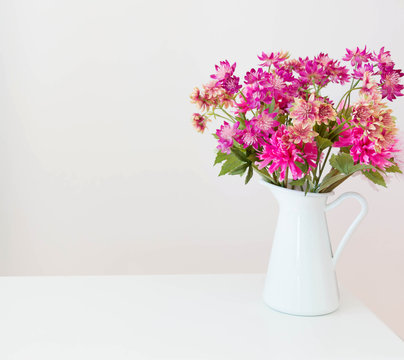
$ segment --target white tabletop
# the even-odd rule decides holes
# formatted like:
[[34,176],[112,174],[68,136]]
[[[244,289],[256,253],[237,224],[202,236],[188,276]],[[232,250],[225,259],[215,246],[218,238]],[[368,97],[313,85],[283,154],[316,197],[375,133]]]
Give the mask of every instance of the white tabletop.
[[160,359],[241,359],[245,360],[266,359],[404,359],[404,343],[365,307],[349,294],[343,294],[341,308],[333,314],[320,317],[296,317],[275,312],[266,306],[261,299],[264,276],[253,274],[237,275],[160,275],[91,277],[0,277],[0,359],[80,360]]

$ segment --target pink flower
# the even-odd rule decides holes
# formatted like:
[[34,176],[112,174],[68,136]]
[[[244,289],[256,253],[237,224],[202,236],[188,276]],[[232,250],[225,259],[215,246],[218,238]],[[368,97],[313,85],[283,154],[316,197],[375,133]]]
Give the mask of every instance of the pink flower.
[[225,79],[230,76],[232,76],[234,72],[236,67],[236,63],[235,62],[232,66],[227,60],[220,62],[220,65],[215,65],[216,73],[216,74],[211,75],[211,78],[218,80],[216,81],[221,81]]
[[336,116],[336,113],[331,104],[325,103],[321,103],[318,108],[318,115],[316,119],[317,123],[320,124],[325,123],[323,124],[328,124],[329,119],[330,120],[334,120]]
[[297,123],[290,127],[289,126],[289,130],[291,135],[291,140],[296,144],[306,143],[310,143],[314,141],[314,137],[318,135],[318,133],[314,131],[312,125],[307,123]]
[[390,159],[393,157],[393,153],[398,151],[392,146],[388,147],[390,148],[377,150],[373,141],[371,141],[369,137],[365,136],[362,128],[358,127],[352,130],[353,145],[350,150],[350,153],[355,163],[359,162],[361,164],[369,164],[381,169],[384,170],[391,165]]
[[316,85],[325,86],[329,80],[328,79],[326,72],[323,66],[316,61],[314,60],[309,60],[307,61],[306,61],[304,69],[302,69],[299,73],[301,77],[301,81],[310,85],[314,82]]
[[304,69],[304,64],[302,61],[295,59],[289,59],[291,60],[287,60],[284,64],[285,69],[289,70],[290,71],[294,71],[298,72]]
[[194,89],[190,96],[192,103],[196,103],[201,111],[208,111],[211,107],[214,108],[220,105],[226,108],[233,105],[234,103],[232,95],[229,93],[216,82],[212,81],[207,84],[203,85],[203,91],[201,91],[197,88]]
[[232,125],[231,125],[226,122],[224,122],[224,124],[219,128],[221,129],[217,129],[216,134],[217,135],[219,139],[218,140],[219,143],[217,147],[221,152],[225,153],[230,154],[234,141],[234,139],[239,133],[238,129],[239,125],[239,122],[237,122]]
[[378,86],[375,80],[371,78],[371,72],[370,74],[367,70],[363,75],[363,82],[362,87],[360,91],[360,93],[362,97],[366,96],[368,98],[373,101],[379,102],[382,98],[382,95],[378,88]]
[[224,89],[230,94],[234,94],[238,92],[238,90],[242,87],[239,83],[239,78],[235,76],[230,76],[222,80],[221,84]]
[[278,121],[274,120],[274,119],[277,115],[277,113],[269,113],[268,109],[266,110],[265,110],[255,118],[253,120],[254,127],[263,132],[268,134],[274,132],[274,128],[279,125]]
[[392,61],[390,51],[384,51],[384,47],[382,47],[379,52],[379,54],[376,54],[376,52],[374,52],[373,60],[377,62],[380,69],[381,68],[390,67],[388,68],[394,67],[394,62]]
[[354,69],[352,77],[356,79],[361,79],[364,77],[365,73],[368,73],[370,75],[374,74],[373,73],[373,65],[371,64],[365,64],[360,66],[359,66],[355,69]]
[[318,116],[318,103],[315,98],[313,93],[307,101],[302,98],[296,98],[292,108],[290,112],[290,116],[293,120],[297,122],[308,123],[314,123]]
[[381,74],[382,97],[392,101],[398,96],[403,96],[402,89],[403,91],[404,87],[400,82],[400,78],[404,76],[404,74],[399,70],[390,69],[390,70]]
[[195,103],[199,108],[201,111],[205,111],[209,109],[210,105],[209,101],[206,99],[197,87],[196,86],[190,96],[191,100],[191,103]]
[[365,63],[369,61],[372,57],[372,55],[366,51],[366,45],[365,48],[361,51],[358,46],[355,50],[346,49],[347,52],[343,59],[345,61],[351,61],[351,65],[354,66],[356,65],[361,66],[363,62]]
[[349,81],[349,77],[348,70],[346,67],[340,65],[338,61],[332,59],[326,54],[321,53],[316,57],[315,56],[314,61],[323,68],[325,76],[322,80],[322,85],[324,85],[330,81],[334,83],[338,83],[343,84]]
[[367,126],[366,125],[372,115],[372,108],[367,102],[363,101],[360,101],[352,106],[352,122],[357,125]]
[[203,133],[206,127],[207,123],[208,120],[209,122],[209,119],[205,117],[198,113],[194,113],[192,119],[193,124],[197,131]]
[[262,68],[260,68],[257,70],[256,71],[253,67],[249,72],[247,72],[244,79],[246,84],[253,84],[260,80],[262,78],[263,74],[264,73]]
[[248,146],[252,146],[256,149],[259,145],[260,141],[260,134],[258,130],[253,126],[251,121],[248,121],[245,128],[246,129],[240,130],[238,141],[242,144],[244,148],[247,148]]
[[286,171],[289,167],[290,173],[294,180],[301,178],[304,175],[302,171],[296,164],[296,162],[302,163],[306,160],[310,167],[315,167],[315,162],[317,158],[317,149],[314,143],[301,144],[301,149],[293,142],[290,131],[285,125],[281,125],[278,129],[264,146],[262,152],[259,156],[260,162],[258,162],[258,168],[262,169],[268,166],[268,171],[271,175],[276,171],[280,170],[279,181],[283,181],[286,175]]
[[286,60],[289,56],[289,54],[284,52],[280,52],[274,53],[273,52],[269,55],[263,52],[261,56],[258,55],[258,59],[264,62],[259,65],[261,66],[265,66],[269,67],[273,65],[276,66],[280,63]]

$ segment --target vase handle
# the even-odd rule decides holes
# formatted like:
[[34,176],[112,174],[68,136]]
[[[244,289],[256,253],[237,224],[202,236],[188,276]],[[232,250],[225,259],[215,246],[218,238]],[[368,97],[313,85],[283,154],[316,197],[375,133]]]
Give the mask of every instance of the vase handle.
[[361,206],[361,210],[359,214],[352,223],[344,235],[333,257],[334,267],[342,251],[353,232],[368,212],[367,200],[358,193],[354,192],[346,192],[338,197],[337,199],[326,205],[325,211],[331,210],[337,206],[343,201],[348,198],[354,198],[360,202]]

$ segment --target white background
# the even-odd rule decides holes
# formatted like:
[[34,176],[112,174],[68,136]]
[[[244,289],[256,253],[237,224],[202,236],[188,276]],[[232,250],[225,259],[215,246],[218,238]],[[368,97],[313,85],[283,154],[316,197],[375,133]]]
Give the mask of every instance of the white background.
[[[239,76],[259,63],[255,54],[288,49],[294,57],[313,56],[322,51],[333,57],[342,57],[346,47],[365,46],[375,50],[386,45],[400,68],[404,68],[404,50],[402,46],[404,1],[264,1],[135,1],[113,0],[3,1],[0,6],[0,275],[52,275],[253,272],[265,272],[277,214],[277,206],[271,194],[254,180],[246,187],[238,177],[217,177],[219,168],[212,168],[215,142],[211,136],[195,133],[189,118],[196,109],[187,98],[194,87],[208,81],[216,63],[221,60],[237,61]],[[359,191],[369,200],[370,212],[346,248],[338,266],[339,283],[353,292],[404,338],[404,231],[402,205],[404,193],[402,180],[392,179],[388,189],[377,191],[359,177],[338,188],[337,194],[347,191]],[[354,200],[348,200],[329,215],[330,232],[334,247],[359,209]],[[400,127],[404,127],[404,98],[392,105]]]

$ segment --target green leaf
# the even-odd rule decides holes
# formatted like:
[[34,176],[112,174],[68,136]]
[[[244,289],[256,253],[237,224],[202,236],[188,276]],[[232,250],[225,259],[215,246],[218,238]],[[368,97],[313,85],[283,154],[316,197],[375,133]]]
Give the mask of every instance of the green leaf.
[[393,164],[393,165],[385,169],[386,172],[389,173],[398,173],[402,174],[403,173],[400,169],[397,164]]
[[305,180],[307,180],[306,183],[305,191],[305,195],[307,195],[308,191],[309,193],[311,189],[311,184],[310,186],[311,182],[310,180],[306,175]]
[[351,174],[352,169],[354,165],[353,162],[351,155],[344,153],[340,153],[337,155],[333,154],[330,159],[330,163],[332,167],[347,175]]
[[271,103],[268,108],[269,112],[269,113],[273,113],[275,108],[275,98],[273,98],[271,102]]
[[214,164],[215,165],[222,162],[230,156],[229,154],[224,153],[220,151],[219,151],[216,156]]
[[242,160],[241,162],[234,154],[231,154],[227,160],[226,160],[222,166],[219,176],[225,175],[226,174],[233,170],[242,164]]
[[348,175],[342,174],[337,174],[337,175],[330,177],[327,180],[326,178],[322,181],[320,186],[319,189],[320,192],[325,189],[329,187],[339,181],[345,178]]
[[253,169],[251,165],[250,165],[248,169],[248,172],[245,179],[245,184],[247,184],[251,179],[253,175]]
[[358,165],[354,165],[352,169],[351,174],[357,171],[363,170],[367,170],[374,169],[374,166],[365,164],[356,164]]
[[233,147],[231,151],[232,151],[232,152],[236,157],[242,161],[243,161],[247,162],[248,160],[245,153],[241,150]]
[[346,153],[340,153],[337,155],[332,155],[330,161],[331,166],[341,172],[347,175],[350,175],[357,171],[373,169],[375,168],[371,165],[363,164],[358,164],[354,165],[353,160],[351,155]]
[[229,175],[243,175],[246,170],[249,166],[249,164],[247,163],[243,163],[234,169],[229,172]]
[[382,175],[377,171],[362,171],[363,174],[370,180],[374,183],[382,186],[387,187],[384,179]]
[[306,162],[306,159],[304,163],[302,163],[298,161],[295,162],[295,164],[303,173],[307,173],[307,172],[309,168],[307,161]]
[[305,178],[300,178],[302,179],[294,180],[290,181],[289,184],[290,185],[298,186],[302,186],[305,182]]
[[331,146],[332,146],[332,142],[328,139],[324,138],[320,136],[318,136],[315,138],[318,145],[319,150],[322,151],[327,148]]

